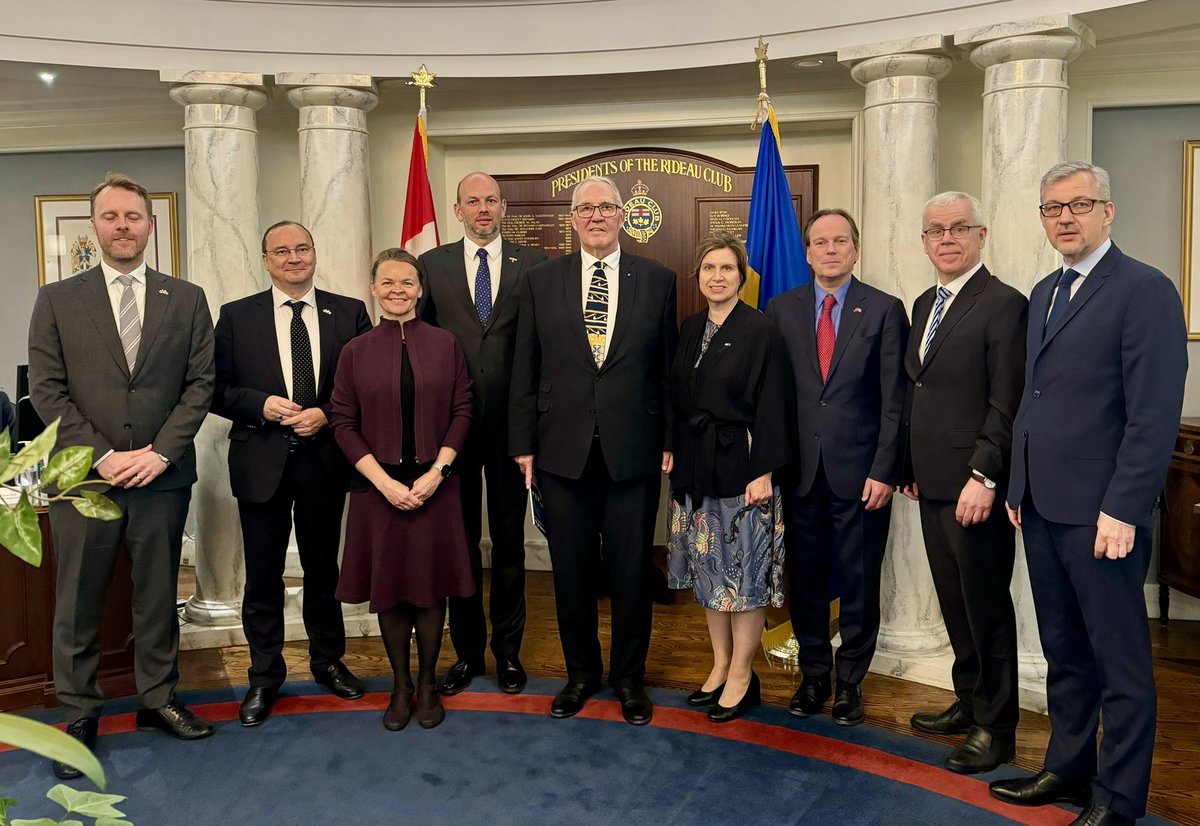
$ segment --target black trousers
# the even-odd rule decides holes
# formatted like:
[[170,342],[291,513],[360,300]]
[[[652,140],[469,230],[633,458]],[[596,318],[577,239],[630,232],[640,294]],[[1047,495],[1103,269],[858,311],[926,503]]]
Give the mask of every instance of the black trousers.
[[242,609],[243,627],[250,647],[251,663],[248,673],[250,686],[277,687],[284,681],[287,671],[283,656],[285,587],[282,581],[293,520],[303,573],[303,619],[309,642],[310,665],[315,671],[341,659],[345,652],[345,634],[340,601],[335,596],[339,575],[338,556],[345,491],[331,479],[317,453],[300,448],[289,454],[278,490],[266,503],[238,502],[244,546],[246,577]]
[[807,494],[785,493],[783,500],[790,614],[799,648],[799,662],[805,677],[821,677],[835,671],[829,628],[830,581],[836,564],[840,589],[840,613],[839,626],[842,642],[836,657],[836,680],[856,685],[864,679],[875,650],[880,620],[880,582],[882,565],[890,524],[891,505],[869,512],[859,498],[841,499],[830,489],[822,463]]
[[[1133,551],[1121,560],[1094,558],[1095,525],[1071,525],[1045,520],[1027,495],[1021,508],[1024,541],[1041,641],[1047,662],[1047,700],[1052,729],[1044,768],[1067,780],[1093,780],[1094,802],[1135,820],[1145,814],[1155,740],[1156,718],[1156,691],[1143,587],[1152,553],[1150,528],[1137,527]],[[1097,750],[1098,726],[1103,717],[1103,734]]]
[[1004,508],[1003,491],[999,491],[989,517],[985,522],[964,528],[955,518],[957,502],[920,500],[922,532],[935,587],[954,654],[952,681],[962,709],[980,726],[999,738],[1013,739],[1019,715],[1017,636],[1015,614],[1009,589],[1014,563],[1015,533]]
[[484,476],[486,480],[488,521],[491,540],[491,582],[489,608],[492,627],[492,651],[497,660],[519,657],[526,619],[524,530],[528,496],[520,468],[506,452],[504,443],[484,446],[470,445],[455,461],[455,471],[460,477],[462,507],[475,590],[471,597],[450,597],[449,602],[449,622],[451,639],[458,658],[482,669],[487,641],[487,625],[484,612],[482,559],[481,548]]
[[649,578],[660,478],[657,473],[622,481],[612,481],[604,464],[599,438],[594,441],[581,478],[571,479],[539,471],[538,479],[543,501],[554,580],[557,618],[569,680],[589,683],[599,681],[604,671],[598,634],[596,572],[602,543],[610,573],[612,628],[608,682],[643,681],[651,631],[652,609]]
[[178,576],[183,529],[191,493],[191,486],[170,490],[112,488],[104,493],[122,509],[122,519],[106,522],[82,517],[69,502],[51,502],[49,513],[57,562],[56,603],[53,636],[53,658],[56,693],[68,720],[99,715],[104,699],[96,680],[101,651],[100,625],[109,584],[112,578],[120,544],[123,539],[132,561],[134,661],[136,687],[143,707],[158,708],[171,700],[178,680],[179,623],[176,607]]

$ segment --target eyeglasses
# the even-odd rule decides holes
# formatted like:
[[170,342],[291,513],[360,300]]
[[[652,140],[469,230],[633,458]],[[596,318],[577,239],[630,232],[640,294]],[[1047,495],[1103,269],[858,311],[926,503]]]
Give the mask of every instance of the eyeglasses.
[[290,258],[293,254],[298,257],[306,257],[314,252],[315,247],[311,245],[303,244],[292,248],[284,247],[280,247],[269,250],[268,254],[273,257],[279,259],[285,259]]
[[1039,210],[1043,218],[1050,218],[1059,217],[1066,206],[1072,215],[1080,215],[1092,212],[1096,204],[1105,204],[1110,202],[1105,199],[1088,199],[1077,199],[1067,203],[1057,202],[1050,202],[1039,205]]
[[982,227],[984,225],[955,225],[946,229],[934,227],[923,231],[922,235],[929,240],[940,241],[947,232],[954,238],[958,239],[965,238],[970,232],[973,229]]
[[592,204],[582,204],[577,206],[572,210],[580,217],[586,219],[591,218],[597,210],[603,218],[613,218],[621,208],[619,205],[611,203],[603,203],[598,205]]

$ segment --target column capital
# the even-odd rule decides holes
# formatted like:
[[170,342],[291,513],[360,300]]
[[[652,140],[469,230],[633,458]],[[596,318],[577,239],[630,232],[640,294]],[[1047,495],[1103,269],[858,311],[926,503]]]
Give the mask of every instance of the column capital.
[[357,109],[368,112],[378,104],[378,90],[371,75],[359,74],[295,73],[282,73],[274,76],[278,86],[289,88],[288,99],[297,108],[312,106],[330,106]]
[[837,61],[851,69],[855,80],[864,85],[873,80],[897,76],[923,76],[941,79],[951,69],[953,51],[950,38],[937,34],[854,46],[837,51]]
[[1095,35],[1089,27],[1070,14],[1059,14],[1021,21],[961,30],[954,35],[954,44],[971,50],[971,61],[980,68],[986,69],[995,65],[1023,60],[1055,60],[1070,62],[1084,50],[1095,46]]

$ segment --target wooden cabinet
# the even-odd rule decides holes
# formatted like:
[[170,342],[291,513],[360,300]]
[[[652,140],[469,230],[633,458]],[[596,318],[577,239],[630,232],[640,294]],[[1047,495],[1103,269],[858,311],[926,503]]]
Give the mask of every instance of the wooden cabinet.
[[1166,508],[1163,514],[1158,563],[1158,578],[1161,586],[1160,597],[1160,612],[1163,623],[1167,620],[1169,613],[1169,587],[1200,599],[1200,514],[1196,507],[1200,500],[1200,418],[1183,418],[1172,456],[1166,484]]
[[[55,705],[52,657],[52,630],[54,618],[56,565],[48,515],[43,511],[38,514],[43,538],[43,564],[36,569],[0,547],[0,711]],[[121,552],[109,590],[102,622],[100,684],[106,696],[113,697],[134,693],[131,567],[127,553]]]

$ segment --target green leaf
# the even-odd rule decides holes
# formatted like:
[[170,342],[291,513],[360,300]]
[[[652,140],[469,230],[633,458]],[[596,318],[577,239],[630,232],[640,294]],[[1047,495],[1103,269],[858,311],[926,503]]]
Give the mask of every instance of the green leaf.
[[62,806],[68,813],[84,815],[90,817],[124,817],[123,813],[114,808],[114,804],[119,803],[127,799],[123,796],[84,790],[78,790],[63,784],[57,784],[47,794],[48,798]]
[[21,450],[10,458],[0,471],[0,482],[7,482],[25,470],[34,467],[40,462],[46,459],[56,443],[58,426],[60,419],[56,419],[44,431]]
[[104,772],[95,755],[79,741],[54,727],[12,714],[0,713],[0,742],[20,748],[54,761],[63,762],[81,771],[102,790],[106,785]]
[[[0,431],[0,467],[7,465],[11,457],[11,435],[9,429],[5,427],[4,431]],[[0,814],[3,814],[3,810],[0,808]]]
[[[58,821],[48,818],[41,818],[36,820],[13,820],[10,826],[64,826],[72,821],[67,821],[62,824]],[[78,821],[73,822],[78,823]]]
[[36,511],[29,500],[27,492],[22,491],[16,508],[0,505],[0,544],[8,548],[11,553],[34,567],[40,567],[42,556],[42,539]]
[[85,517],[105,521],[114,521],[122,517],[122,511],[112,500],[102,494],[89,490],[81,490],[79,493],[82,498],[73,498],[72,503],[76,510]]
[[61,449],[49,462],[42,475],[41,480],[44,486],[57,485],[60,490],[64,490],[83,481],[91,468],[94,449],[89,446],[72,446]]
[[134,826],[131,822],[121,819],[117,819],[103,816],[96,819],[94,826]]

